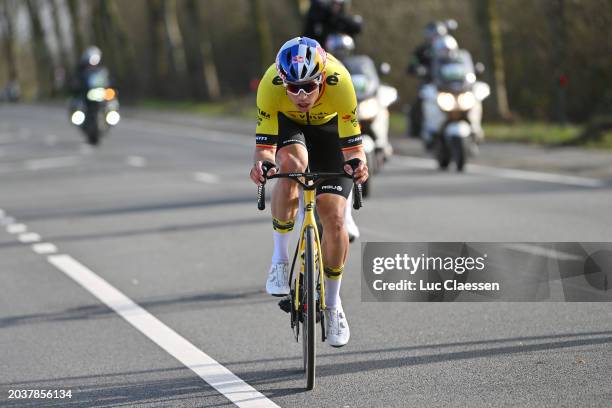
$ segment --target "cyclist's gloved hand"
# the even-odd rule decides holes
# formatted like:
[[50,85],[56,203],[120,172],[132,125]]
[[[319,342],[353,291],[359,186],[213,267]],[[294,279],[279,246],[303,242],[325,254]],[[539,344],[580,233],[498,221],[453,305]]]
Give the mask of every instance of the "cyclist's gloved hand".
[[261,160],[255,162],[252,169],[251,168],[250,176],[254,183],[258,185],[265,183],[264,174],[264,171],[267,176],[269,176],[276,174],[279,168],[272,162],[266,160],[262,161]]
[[345,161],[344,166],[344,171],[349,175],[353,176],[354,181],[358,184],[363,184],[367,179],[369,175],[368,170],[367,164],[358,158],[355,158]]

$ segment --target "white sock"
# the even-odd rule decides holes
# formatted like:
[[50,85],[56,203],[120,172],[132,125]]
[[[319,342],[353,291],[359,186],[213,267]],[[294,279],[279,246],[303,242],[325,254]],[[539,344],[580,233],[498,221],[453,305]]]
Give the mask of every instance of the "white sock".
[[280,233],[276,231],[273,231],[273,236],[274,248],[272,258],[272,263],[289,262],[289,257],[288,253],[289,239],[292,234],[290,233]]
[[325,280],[325,302],[327,308],[336,308],[341,306],[340,291],[341,283],[341,279],[333,280],[326,277]]

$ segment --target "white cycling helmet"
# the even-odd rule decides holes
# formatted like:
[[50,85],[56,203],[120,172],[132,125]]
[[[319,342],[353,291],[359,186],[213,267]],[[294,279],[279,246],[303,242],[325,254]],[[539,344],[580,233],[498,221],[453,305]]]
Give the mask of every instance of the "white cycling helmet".
[[100,49],[96,46],[90,46],[86,48],[81,57],[81,63],[86,64],[92,66],[97,66],[100,62],[102,57],[102,53]]
[[355,44],[353,39],[351,36],[344,34],[330,34],[325,43],[325,50],[337,56],[344,56],[350,54],[355,48]]
[[441,36],[434,39],[432,45],[432,50],[434,55],[439,57],[448,55],[457,50],[458,50],[458,44],[456,40],[453,36],[447,34],[442,36]]

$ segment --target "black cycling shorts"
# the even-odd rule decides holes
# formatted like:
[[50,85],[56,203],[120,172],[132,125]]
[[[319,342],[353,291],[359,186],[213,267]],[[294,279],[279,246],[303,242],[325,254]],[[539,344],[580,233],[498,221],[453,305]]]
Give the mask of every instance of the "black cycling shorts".
[[[343,172],[344,159],[339,140],[337,117],[322,125],[303,125],[295,123],[279,112],[278,116],[279,134],[277,145],[277,150],[292,144],[299,143],[306,147],[308,152],[308,164],[310,172]],[[336,194],[348,198],[353,186],[352,179],[344,177],[339,177],[327,180],[318,186],[316,194],[329,193]]]

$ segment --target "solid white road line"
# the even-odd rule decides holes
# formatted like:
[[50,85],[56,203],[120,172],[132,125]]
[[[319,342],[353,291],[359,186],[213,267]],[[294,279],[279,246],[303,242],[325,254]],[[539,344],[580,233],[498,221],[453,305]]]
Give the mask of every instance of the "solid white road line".
[[506,248],[522,252],[540,256],[547,257],[552,259],[563,260],[579,260],[584,259],[580,256],[555,250],[541,247],[536,245],[519,243],[511,243],[503,245]]
[[[466,169],[466,173],[504,178],[551,183],[594,188],[600,188],[606,185],[605,181],[597,179],[559,174],[531,171],[501,168],[479,165],[468,163]],[[434,169],[438,168],[437,164],[435,160],[416,157],[404,156],[394,156],[392,161],[401,165],[417,168]]]
[[6,214],[4,210],[2,209],[0,209],[0,218],[3,218]]
[[30,233],[24,233],[19,235],[18,240],[23,243],[31,243],[38,242],[41,240],[41,236],[39,234],[32,232],[28,232]]
[[57,248],[54,244],[50,243],[40,243],[32,245],[32,248],[35,253],[43,255],[48,254],[56,253],[57,252]]
[[17,223],[19,224],[11,224],[6,227],[6,231],[11,234],[21,234],[26,232],[27,230],[27,226],[23,224]]
[[204,172],[197,172],[193,174],[196,181],[204,183],[218,183],[219,181],[219,177],[213,174]]
[[190,369],[227,398],[239,407],[247,408],[274,407],[278,406],[234,374],[149,313],[86,267],[68,255],[52,255],[47,258],[50,263],[74,280],[127,321],[151,340]]
[[590,178],[558,174],[500,168],[471,164],[467,164],[467,168],[470,173],[474,173],[486,175],[490,175],[505,178],[554,183],[583,187],[598,188],[605,186],[605,182],[601,180]]
[[25,161],[24,165],[26,169],[35,171],[39,170],[43,170],[55,168],[59,168],[75,166],[80,162],[80,158],[76,156],[67,156],[63,157],[55,157],[51,158],[37,159]]
[[126,162],[129,166],[141,168],[146,166],[147,162],[148,161],[144,158],[139,156],[129,156],[126,158]]

